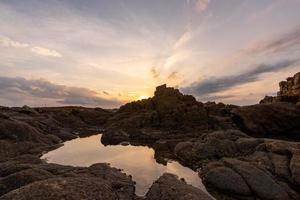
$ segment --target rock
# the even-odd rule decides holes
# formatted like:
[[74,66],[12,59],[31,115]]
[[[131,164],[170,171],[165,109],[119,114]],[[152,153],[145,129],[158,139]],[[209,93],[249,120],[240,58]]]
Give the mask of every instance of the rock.
[[290,165],[290,169],[292,176],[292,178],[295,184],[299,186],[300,186],[300,153],[299,151],[294,153],[293,152],[292,160],[291,158]]
[[219,159],[223,157],[234,157],[240,155],[245,155],[253,152],[255,149],[262,141],[258,139],[248,139],[247,141],[248,136],[239,131],[235,130],[228,130],[226,131],[219,131],[208,133],[204,139],[192,141],[180,142],[175,146],[174,152],[177,157],[181,160],[186,163],[190,166],[201,162],[201,161],[209,159],[210,160],[215,159]]
[[17,172],[13,174],[11,174],[5,177],[0,180],[0,196],[8,192],[21,187],[30,183],[41,180],[48,179],[51,177],[53,177],[52,174],[44,170],[38,169],[33,169],[26,169],[19,172]]
[[185,183],[177,178],[176,176],[168,173],[164,173],[157,181],[155,181],[149,190],[146,195],[146,200],[212,200],[212,198],[207,194],[201,190]]
[[276,97],[274,97],[266,96],[262,101],[261,99],[260,103],[282,102],[286,102],[295,103],[299,101],[300,101],[300,81],[299,83],[300,77],[300,72],[298,72],[293,77],[289,77],[285,80],[287,81],[282,81],[279,83],[280,91],[278,92]]
[[134,183],[131,178],[122,173],[117,169],[109,167],[107,164],[94,164],[88,168],[82,167],[63,166],[55,164],[19,164],[9,161],[6,164],[6,168],[12,169],[13,166],[15,170],[10,170],[9,174],[7,169],[5,174],[0,180],[0,191],[2,196],[0,199],[58,199],[134,199]]
[[296,138],[300,139],[300,134],[299,136],[300,128],[300,110],[295,105],[288,103],[272,103],[270,104],[261,104],[250,106],[241,107],[233,110],[232,109],[233,119],[239,128],[244,132],[252,136],[259,137],[267,137],[290,138]]
[[107,181],[96,178],[90,177],[82,177],[78,178],[74,177],[69,177],[67,178],[55,178],[47,180],[36,182],[23,187],[19,189],[15,190],[0,197],[1,200],[50,200],[63,199],[67,200],[80,199],[116,200],[123,199],[121,200],[133,199],[133,194],[126,196],[121,196],[116,192],[114,192],[113,186]]
[[240,175],[231,169],[227,167],[217,167],[212,169],[206,173],[204,177],[206,182],[216,188],[216,189],[229,194],[234,195],[236,194],[244,196],[250,196],[252,193],[248,186]]
[[234,159],[224,159],[225,164],[230,167],[240,175],[245,181],[250,188],[259,198],[268,200],[281,200],[290,199],[290,198],[286,191],[278,184],[270,174],[246,162],[241,161]]
[[273,163],[275,174],[280,177],[284,178],[290,181],[291,175],[289,168],[289,164],[290,158],[289,160],[288,156],[284,155],[274,154],[275,153],[271,154],[271,158]]
[[[116,144],[129,139],[148,142],[147,144],[153,143],[157,140],[166,138],[175,139],[173,138],[195,137],[195,134],[201,134],[204,132],[210,132],[213,130],[223,130],[235,128],[235,124],[232,122],[230,110],[238,106],[212,103],[208,103],[204,104],[197,101],[192,95],[184,95],[177,89],[176,89],[163,85],[157,87],[155,93],[154,97],[129,103],[122,106],[120,108],[108,122],[106,130],[103,135],[102,140],[104,143],[111,144]],[[147,132],[158,132],[162,135],[147,134]]]

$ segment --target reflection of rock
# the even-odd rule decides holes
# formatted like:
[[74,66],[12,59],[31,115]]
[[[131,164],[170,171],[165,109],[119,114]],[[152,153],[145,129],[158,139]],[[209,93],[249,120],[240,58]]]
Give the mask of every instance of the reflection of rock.
[[187,184],[181,180],[180,180],[175,176],[171,174],[165,173],[156,181],[153,184],[146,195],[146,200],[180,200],[178,199],[187,200],[211,200],[213,199],[201,190],[192,186]]
[[278,92],[276,97],[274,97],[266,96],[262,101],[261,99],[260,103],[280,102],[288,102],[295,103],[300,102],[300,72],[298,72],[292,77],[287,78],[286,81],[282,81],[279,83],[280,91]]

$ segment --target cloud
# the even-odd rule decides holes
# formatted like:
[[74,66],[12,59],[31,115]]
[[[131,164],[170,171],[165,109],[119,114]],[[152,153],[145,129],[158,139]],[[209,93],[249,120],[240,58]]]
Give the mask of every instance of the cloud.
[[0,77],[0,96],[1,102],[12,100],[15,102],[26,102],[26,99],[34,99],[36,104],[42,105],[44,101],[50,102],[54,102],[63,105],[79,105],[88,106],[113,107],[117,107],[121,105],[121,102],[113,99],[106,99],[99,96],[97,92],[86,88],[70,87],[65,85],[61,85],[55,84],[43,79],[33,80],[26,79],[21,77]]
[[257,42],[254,44],[243,50],[241,51],[247,54],[251,54],[268,53],[275,53],[284,51],[292,47],[300,45],[300,27],[297,27],[297,28],[290,32],[282,35],[279,37],[271,39],[273,40],[261,41]]
[[199,13],[201,13],[206,10],[210,2],[210,0],[196,0],[195,5],[195,10]]
[[31,51],[39,55],[45,56],[56,57],[62,57],[62,55],[58,52],[57,51],[45,48],[36,46],[37,47],[33,47],[32,46]]
[[5,47],[21,48],[26,48],[30,45],[26,43],[20,43],[22,42],[15,41],[9,38],[4,36],[0,36],[0,45],[4,46]]
[[178,77],[178,72],[174,71],[168,76],[168,79],[175,80],[176,80],[180,77]]
[[36,46],[30,47],[32,46],[27,43],[24,43],[16,41],[8,37],[2,36],[0,34],[0,45],[6,47],[17,48],[26,49],[30,48],[30,51],[36,54],[44,56],[57,57],[62,57],[62,55],[58,52],[54,50],[49,49],[42,47]]
[[234,87],[237,86],[248,83],[257,81],[258,80],[260,75],[269,72],[274,72],[287,68],[294,66],[299,60],[299,59],[295,60],[286,60],[273,64],[261,64],[257,66],[253,69],[249,71],[242,74],[235,75],[222,77],[218,78],[211,78],[200,82],[196,82],[194,83],[190,86],[182,89],[185,93],[190,93],[199,96],[203,96],[208,95],[219,92],[225,91]]
[[103,94],[108,95],[110,95],[110,93],[106,91],[103,91]]
[[153,79],[155,79],[159,78],[160,74],[158,70],[157,71],[156,67],[151,67],[150,72],[151,75]]
[[189,42],[190,42],[192,38],[192,34],[190,30],[188,30],[184,32],[176,42],[173,47],[173,49],[177,49],[183,46]]

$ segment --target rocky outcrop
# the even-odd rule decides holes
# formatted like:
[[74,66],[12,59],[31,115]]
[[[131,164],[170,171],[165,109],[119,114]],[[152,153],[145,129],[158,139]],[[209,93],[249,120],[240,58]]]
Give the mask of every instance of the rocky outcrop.
[[262,103],[283,102],[288,102],[298,104],[300,103],[300,72],[298,72],[293,77],[289,77],[285,80],[287,81],[282,81],[279,83],[280,91],[278,92],[276,97],[268,96],[267,96],[262,100],[259,102]]
[[241,130],[250,135],[257,137],[272,137],[286,139],[284,138],[296,139],[300,140],[300,110],[294,104],[283,102],[276,102],[278,103],[260,104],[250,106],[246,106],[234,109],[230,112],[233,114],[233,119],[236,124]]
[[213,132],[200,139],[178,143],[175,148],[175,152],[180,162],[194,169],[200,169],[200,175],[209,192],[214,195],[217,199],[253,199],[257,198],[262,199],[276,199],[280,200],[291,199],[300,199],[299,181],[299,157],[300,143],[286,142],[270,139],[262,139],[252,138],[240,132],[234,131],[220,131]]
[[211,130],[221,130],[235,128],[235,124],[231,121],[231,115],[230,111],[238,106],[226,105],[221,103],[217,104],[213,102],[204,103],[198,102],[192,95],[184,95],[176,89],[163,85],[157,87],[155,93],[154,97],[147,99],[126,104],[109,120],[102,138],[102,142],[106,144],[116,144],[123,141],[132,141],[136,140],[140,142],[144,141],[150,144],[160,139],[173,139],[187,137],[197,137],[200,132],[207,132]]
[[201,190],[185,183],[184,180],[180,180],[174,175],[167,173],[165,173],[156,181],[153,184],[146,195],[146,200],[210,200],[214,199],[212,198]]
[[56,146],[61,142],[79,137],[77,136],[98,132],[107,120],[112,114],[112,112],[97,108],[68,107],[54,108],[31,108],[27,106],[19,108],[14,108],[0,107],[0,161],[24,154],[33,154],[38,155],[43,151]]

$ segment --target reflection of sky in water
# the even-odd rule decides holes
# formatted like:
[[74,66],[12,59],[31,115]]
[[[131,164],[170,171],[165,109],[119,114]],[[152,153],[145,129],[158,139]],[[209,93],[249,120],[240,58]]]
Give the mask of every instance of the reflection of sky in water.
[[112,167],[123,169],[127,174],[131,174],[135,182],[136,180],[136,195],[144,195],[155,180],[165,172],[173,173],[186,180],[186,182],[205,190],[200,179],[197,174],[197,173],[188,168],[184,167],[177,162],[174,161],[170,162],[165,166],[156,162],[154,158],[154,150],[150,148],[142,146],[130,146],[132,145],[124,146],[120,145],[108,146],[104,146],[100,141],[102,135],[97,135],[85,138],[80,138],[70,141],[65,142],[63,146],[53,151],[49,152],[42,157],[50,163],[54,163],[66,165],[79,166],[89,166],[95,163],[110,163]]

